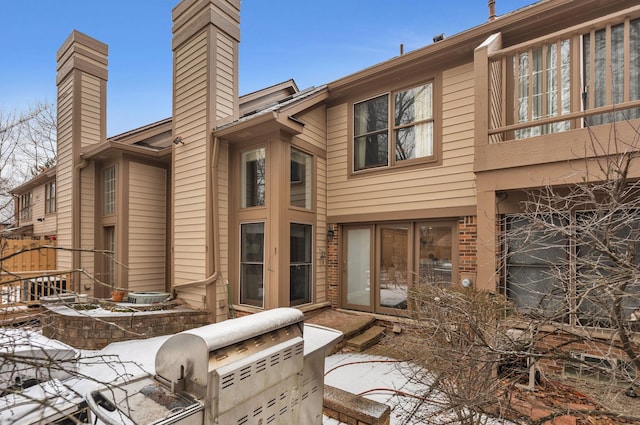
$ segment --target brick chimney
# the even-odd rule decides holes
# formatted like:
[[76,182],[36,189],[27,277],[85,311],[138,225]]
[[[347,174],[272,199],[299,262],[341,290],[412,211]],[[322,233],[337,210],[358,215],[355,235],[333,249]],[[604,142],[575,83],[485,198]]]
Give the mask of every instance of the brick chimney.
[[[173,136],[182,141],[174,145],[172,176],[172,263],[173,283],[178,285],[210,278],[215,270],[214,258],[212,180],[213,141],[211,132],[218,126],[238,118],[238,50],[240,38],[240,0],[183,0],[173,10],[173,37],[172,44],[174,63],[173,90]],[[192,287],[185,299],[196,304],[204,302],[210,310],[215,309],[215,293],[202,291],[206,284]]]
[[489,21],[492,21],[496,19],[495,5],[496,1],[497,0],[488,0],[489,16]]
[[[106,96],[108,53],[107,45],[86,35],[74,30],[62,45],[57,53],[57,172],[56,176],[57,226],[57,234],[58,246],[76,249],[80,248],[95,249],[94,230],[95,226],[94,205],[89,198],[82,204],[80,200],[80,190],[93,196],[95,186],[93,166],[86,167],[80,156],[83,147],[106,141]],[[90,273],[94,272],[94,254],[66,251],[59,251],[57,257],[57,269],[72,269],[83,268]],[[68,289],[85,291],[80,282],[74,281]]]

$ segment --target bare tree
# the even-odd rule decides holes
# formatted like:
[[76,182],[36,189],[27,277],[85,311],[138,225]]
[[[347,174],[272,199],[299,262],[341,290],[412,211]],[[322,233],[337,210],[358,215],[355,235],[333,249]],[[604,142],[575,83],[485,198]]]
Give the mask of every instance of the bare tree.
[[[534,389],[539,384],[551,391],[554,382],[564,381],[583,389],[590,388],[594,410],[574,413],[620,417],[634,415],[635,404],[640,376],[640,181],[637,170],[640,153],[640,132],[622,139],[613,123],[610,137],[601,141],[593,134],[585,147],[583,163],[571,166],[569,173],[582,176],[578,183],[544,187],[505,194],[500,202],[510,197],[511,208],[520,212],[499,217],[501,257],[497,270],[501,276],[502,290],[492,293],[454,287],[451,283],[428,280],[419,282],[408,296],[415,320],[411,335],[403,344],[405,354],[418,369],[409,369],[408,376],[428,390],[422,396],[439,406],[438,413],[450,413],[451,423],[480,424],[490,416],[517,418],[519,422],[536,423],[572,411],[565,406],[536,421],[516,410],[523,388]],[[431,422],[433,410],[422,415],[425,422]]]
[[39,102],[23,112],[6,112],[0,111],[0,217],[3,221],[10,220],[13,214],[10,190],[55,164],[56,152],[56,120],[55,105]]

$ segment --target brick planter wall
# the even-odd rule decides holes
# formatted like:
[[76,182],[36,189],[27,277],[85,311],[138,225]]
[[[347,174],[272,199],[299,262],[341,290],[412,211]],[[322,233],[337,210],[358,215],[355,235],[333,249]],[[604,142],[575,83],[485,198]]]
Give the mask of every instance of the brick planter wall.
[[43,334],[49,338],[56,339],[78,349],[101,349],[113,342],[137,339],[144,339],[164,335],[172,334],[206,325],[211,323],[208,310],[193,310],[181,308],[172,310],[129,312],[111,312],[104,310],[78,310],[65,306],[46,306],[41,321]]

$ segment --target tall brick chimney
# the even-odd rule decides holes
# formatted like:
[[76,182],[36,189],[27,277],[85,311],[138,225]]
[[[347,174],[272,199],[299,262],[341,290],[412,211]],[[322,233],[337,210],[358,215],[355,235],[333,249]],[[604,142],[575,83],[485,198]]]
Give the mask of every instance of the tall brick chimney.
[[240,38],[240,0],[183,0],[173,10],[173,39],[172,44],[174,63],[173,90],[173,125],[174,137],[179,137],[181,142],[174,145],[172,173],[172,262],[173,284],[178,285],[203,280],[208,283],[191,287],[183,297],[192,304],[204,303],[211,311],[216,310],[215,293],[211,285],[215,270],[214,255],[212,180],[213,143],[212,131],[220,125],[238,118],[238,50]]
[[[57,228],[58,246],[75,249],[82,248],[95,249],[95,229],[94,206],[90,199],[85,198],[84,205],[80,200],[80,190],[92,197],[95,192],[95,186],[93,166],[85,166],[81,158],[81,152],[83,148],[106,140],[106,89],[108,73],[107,66],[108,47],[103,43],[74,30],[62,45],[57,53],[57,172],[56,176]],[[58,251],[57,266],[58,270],[83,268],[90,273],[94,273],[94,254],[74,251]],[[80,285],[84,282],[74,281],[69,289],[87,291]]]

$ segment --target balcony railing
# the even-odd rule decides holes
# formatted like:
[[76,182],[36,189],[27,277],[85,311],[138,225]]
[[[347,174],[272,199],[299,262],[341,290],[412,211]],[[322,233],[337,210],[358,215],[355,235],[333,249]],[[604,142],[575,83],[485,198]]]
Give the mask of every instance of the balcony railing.
[[640,5],[622,11],[517,45],[501,48],[499,38],[493,38],[493,45],[487,51],[488,81],[488,129],[489,143],[497,143],[508,140],[521,139],[613,122],[640,118]]
[[0,308],[12,307],[19,305],[28,305],[39,304],[42,297],[65,294],[71,290],[70,285],[70,276],[72,271],[64,270],[66,271],[28,271],[13,273],[8,273],[4,272],[0,274]]

